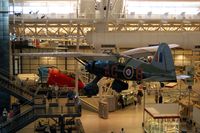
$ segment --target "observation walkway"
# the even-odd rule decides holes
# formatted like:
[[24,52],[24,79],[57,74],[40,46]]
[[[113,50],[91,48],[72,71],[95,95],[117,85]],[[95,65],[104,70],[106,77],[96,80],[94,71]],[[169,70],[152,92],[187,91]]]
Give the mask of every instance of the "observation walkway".
[[[73,117],[71,118],[80,117],[81,115],[81,106],[78,98],[73,100],[73,102],[62,105],[58,103],[52,103],[46,104],[45,102],[43,103],[44,98],[34,96],[34,94],[27,90],[23,87],[20,87],[14,84],[12,81],[2,74],[0,74],[0,90],[12,95],[22,101],[27,105],[31,105],[33,106],[28,106],[25,111],[20,113],[16,115],[12,118],[7,120],[0,123],[0,133],[14,133],[21,129],[32,122],[38,119],[39,118],[57,118],[59,119],[59,123],[63,123],[64,124],[59,124],[61,133],[65,133],[65,126],[64,122],[66,117]],[[81,123],[80,120],[76,120],[74,123],[75,130],[79,133],[84,133],[84,131]]]
[[[52,103],[48,105],[45,104],[41,105],[34,105],[25,111],[6,121],[1,123],[0,126],[0,133],[14,133],[21,129],[32,122],[38,119],[39,118],[58,118],[60,122],[61,119],[63,121],[58,123],[64,123],[65,118],[68,117],[73,117],[71,118],[80,117],[81,115],[81,105],[76,103],[73,104],[75,105],[70,105],[66,104],[66,106],[62,106],[57,103]],[[80,121],[76,121],[75,124],[76,130],[80,132],[78,133],[84,133],[84,131]],[[61,129],[61,133],[64,132],[64,125],[58,125],[61,126],[60,131]]]

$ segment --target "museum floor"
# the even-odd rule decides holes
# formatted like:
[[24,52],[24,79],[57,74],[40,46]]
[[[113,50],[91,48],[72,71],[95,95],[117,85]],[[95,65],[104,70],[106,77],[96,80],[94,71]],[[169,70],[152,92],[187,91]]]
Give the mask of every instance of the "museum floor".
[[[99,117],[97,113],[91,112],[86,110],[82,110],[82,115],[80,119],[81,119],[82,124],[85,131],[85,133],[112,133],[110,132],[119,133],[122,127],[125,131],[127,133],[143,133],[144,131],[142,126],[143,116],[143,105],[139,105],[135,106],[136,105],[131,105],[129,106],[128,106],[123,109],[118,110],[114,112],[110,112],[108,118],[109,119],[103,119]],[[16,133],[34,133],[34,128],[37,124],[39,122],[33,122]],[[154,100],[155,96],[153,95],[147,95],[146,93],[145,97],[146,95],[145,105],[149,104],[150,103],[155,103]],[[65,99],[59,99],[59,102],[65,102]],[[190,132],[188,131],[187,133],[192,133],[192,131]],[[163,100],[166,100],[165,96]]]
[[[97,113],[92,112],[85,110],[82,111],[81,121],[83,125],[83,127],[86,133],[111,133],[112,131],[115,133],[119,133],[122,127],[123,128],[124,128],[126,132],[127,133],[143,133],[142,123],[143,113],[143,105],[136,105],[138,106],[131,105],[117,111],[109,113],[109,118],[107,119],[103,119],[99,117]],[[36,122],[33,122],[16,133],[34,133],[34,127],[36,124]],[[151,96],[147,96],[147,103],[153,103],[153,97]]]

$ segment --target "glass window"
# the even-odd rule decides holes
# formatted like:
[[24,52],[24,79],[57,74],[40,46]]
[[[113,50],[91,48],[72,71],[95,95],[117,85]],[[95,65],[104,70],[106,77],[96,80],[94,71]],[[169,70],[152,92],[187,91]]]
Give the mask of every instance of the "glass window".
[[[54,14],[52,13],[59,14],[64,14],[75,13],[76,11],[77,6],[77,2],[76,0],[73,0],[69,1],[24,1],[24,3],[14,3],[14,12],[18,13],[29,14]],[[11,3],[10,5],[10,9],[12,12],[13,8],[13,6]]]
[[200,2],[188,2],[184,1],[180,2],[181,1],[176,2],[168,1],[159,1],[161,2],[155,1],[133,1],[129,0],[127,1],[126,2],[126,8],[128,12],[128,14],[130,14],[134,12],[136,14],[148,14],[150,11],[153,14],[163,14],[167,13],[172,14],[191,14],[197,14],[199,12],[199,8]]

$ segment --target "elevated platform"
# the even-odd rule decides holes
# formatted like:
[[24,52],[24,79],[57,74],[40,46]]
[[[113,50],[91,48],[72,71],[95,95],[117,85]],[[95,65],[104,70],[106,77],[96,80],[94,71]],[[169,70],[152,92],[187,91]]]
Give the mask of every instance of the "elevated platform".
[[22,113],[17,115],[13,118],[6,121],[0,124],[0,133],[14,133],[19,130],[23,128],[25,126],[38,119],[39,118],[62,118],[63,121],[66,117],[73,117],[71,118],[80,117],[81,115],[81,105],[79,104],[74,103],[74,106],[62,106],[57,103],[52,103],[48,105],[45,104],[41,105],[35,105],[33,106],[29,109]]
[[17,98],[23,102],[27,103],[28,104],[33,104],[33,94],[27,90],[22,86],[20,87],[16,85],[9,79],[0,74],[0,87],[1,91],[3,91],[12,95]]

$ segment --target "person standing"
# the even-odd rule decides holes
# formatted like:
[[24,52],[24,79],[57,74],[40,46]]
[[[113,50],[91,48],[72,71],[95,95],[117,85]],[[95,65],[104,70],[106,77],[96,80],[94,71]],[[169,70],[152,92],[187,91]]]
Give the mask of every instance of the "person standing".
[[158,96],[158,91],[156,91],[155,94],[155,103],[158,103],[159,95]]
[[7,108],[4,108],[2,116],[3,120],[3,122],[7,121],[8,113],[6,109]]
[[59,88],[57,84],[55,86],[55,92],[56,98],[56,102],[58,102],[58,94]]
[[159,99],[159,103],[163,103],[163,97],[161,93],[160,94]]
[[137,96],[138,95],[134,94],[134,101],[135,107],[137,104]]
[[142,90],[138,90],[137,97],[138,104],[141,105],[142,97],[143,95]]
[[52,90],[48,90],[47,95],[48,102],[52,102]]
[[121,128],[121,129],[120,133],[125,133],[124,128]]
[[122,109],[125,107],[123,97],[120,93],[119,99],[118,100],[122,107]]

